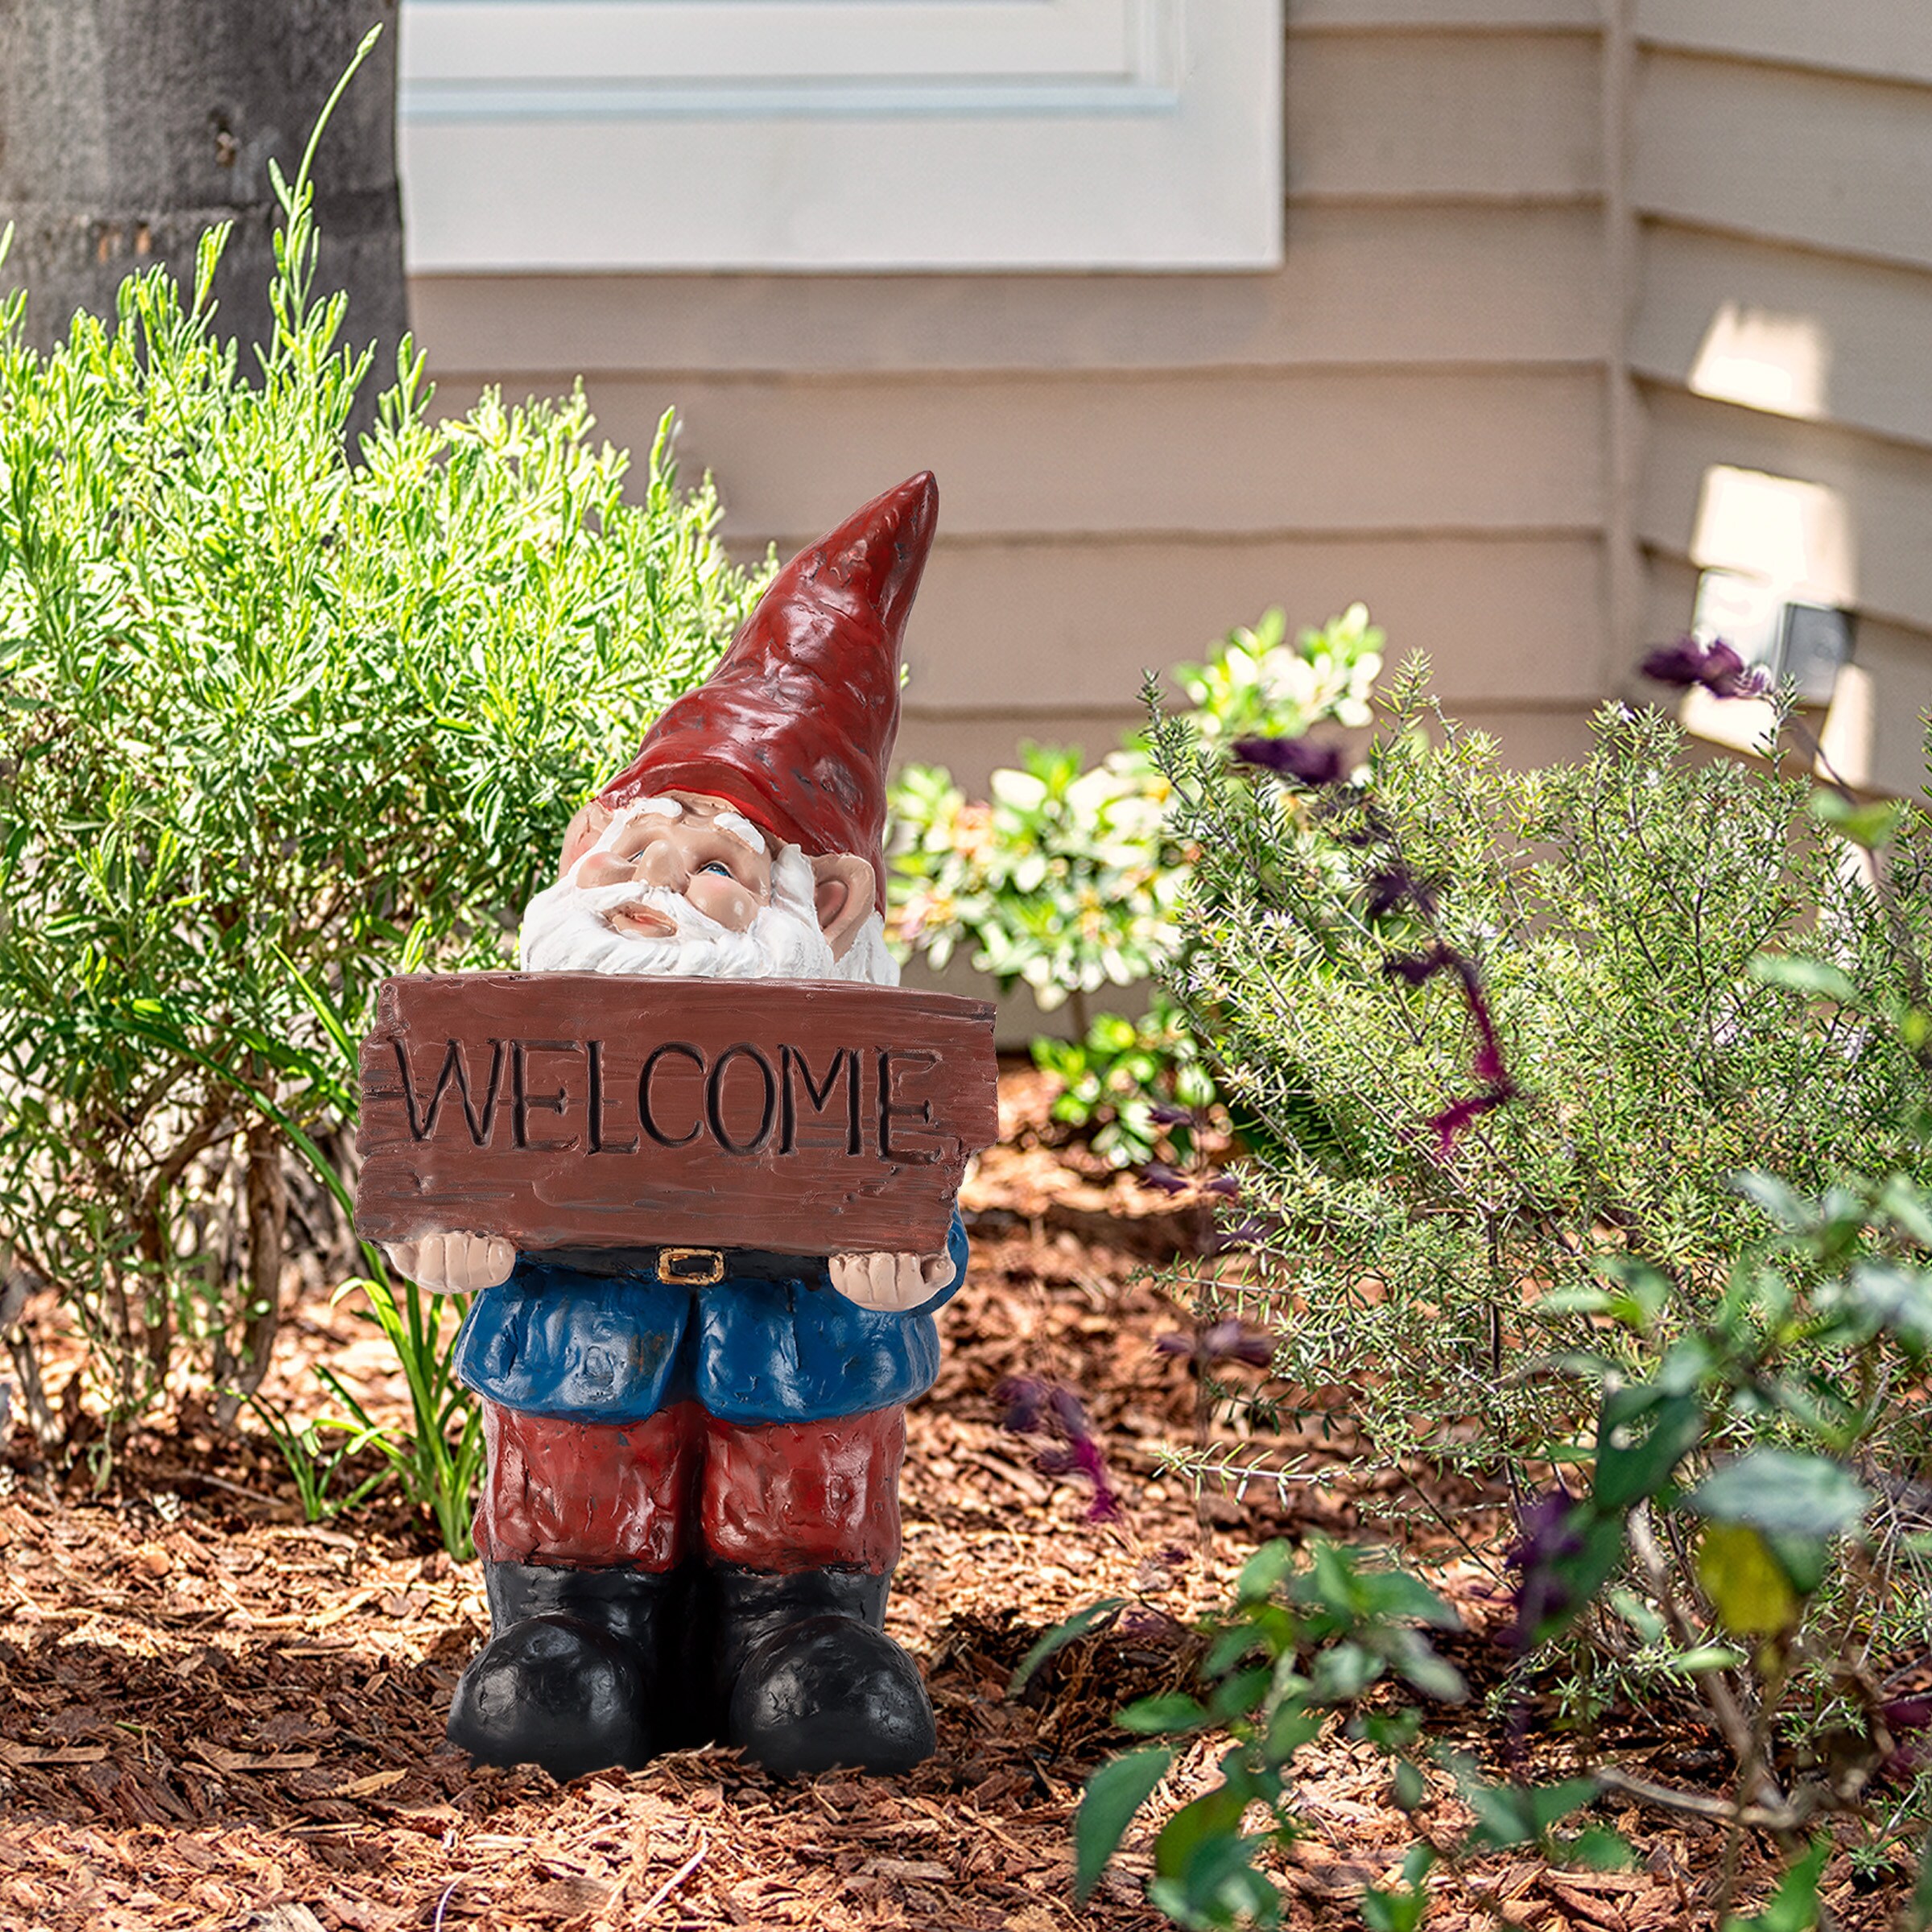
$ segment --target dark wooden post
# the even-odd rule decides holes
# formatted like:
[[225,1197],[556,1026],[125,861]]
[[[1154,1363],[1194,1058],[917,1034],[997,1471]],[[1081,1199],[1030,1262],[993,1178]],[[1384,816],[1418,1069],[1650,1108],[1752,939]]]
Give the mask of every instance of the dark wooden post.
[[314,167],[322,246],[318,290],[349,292],[345,341],[379,344],[377,376],[386,383],[407,318],[394,131],[397,0],[0,0],[0,225],[14,224],[14,247],[0,271],[0,288],[28,288],[27,339],[43,349],[63,334],[76,309],[111,316],[118,285],[130,270],[162,262],[185,284],[192,279],[199,235],[217,220],[235,223],[217,284],[220,332],[248,345],[266,339],[275,206],[266,167],[271,156],[292,177],[315,119],[370,26],[382,23],[384,33],[336,109]]

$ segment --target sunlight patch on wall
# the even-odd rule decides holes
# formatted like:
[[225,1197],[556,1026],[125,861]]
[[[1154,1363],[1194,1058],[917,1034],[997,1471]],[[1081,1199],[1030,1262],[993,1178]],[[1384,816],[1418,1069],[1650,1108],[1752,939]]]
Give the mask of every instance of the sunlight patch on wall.
[[1825,416],[1831,347],[1818,320],[1811,316],[1782,314],[1725,302],[1707,330],[1690,374],[1688,386],[1697,394],[1759,410],[1807,419],[1821,419]]
[[1803,601],[1847,607],[1856,603],[1856,549],[1847,506],[1841,493],[1831,486],[1719,464],[1705,471],[1690,547],[1691,561],[1699,568],[1742,573]]

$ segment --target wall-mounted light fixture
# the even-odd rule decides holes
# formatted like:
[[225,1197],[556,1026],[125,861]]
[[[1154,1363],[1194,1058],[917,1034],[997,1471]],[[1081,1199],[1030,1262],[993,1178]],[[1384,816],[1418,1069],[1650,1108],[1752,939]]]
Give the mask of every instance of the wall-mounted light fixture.
[[1701,568],[1692,625],[1695,634],[1707,642],[1720,637],[1777,681],[1791,680],[1802,703],[1829,704],[1840,671],[1851,659],[1853,641],[1851,609],[1856,601],[1856,559],[1849,517],[1841,494],[1828,485],[1715,464],[1704,476],[1691,547],[1691,560]]

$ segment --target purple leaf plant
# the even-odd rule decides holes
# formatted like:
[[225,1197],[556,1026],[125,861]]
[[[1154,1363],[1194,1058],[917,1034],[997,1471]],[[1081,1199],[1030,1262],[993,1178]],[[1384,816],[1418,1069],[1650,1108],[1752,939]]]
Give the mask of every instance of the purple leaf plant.
[[1004,1379],[995,1389],[995,1397],[1005,1406],[1001,1426],[1018,1435],[1058,1437],[1059,1442],[1036,1451],[1035,1466],[1043,1475],[1084,1475],[1093,1491],[1087,1513],[1089,1521],[1115,1521],[1123,1514],[1123,1504],[1080,1398],[1070,1389],[1037,1377],[1018,1377]]

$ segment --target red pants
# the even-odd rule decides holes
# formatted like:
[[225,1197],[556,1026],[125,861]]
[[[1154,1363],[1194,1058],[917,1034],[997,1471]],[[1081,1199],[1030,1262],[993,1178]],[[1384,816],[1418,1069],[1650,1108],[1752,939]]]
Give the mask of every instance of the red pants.
[[904,1407],[894,1405],[857,1416],[800,1424],[738,1425],[710,1416],[694,1402],[680,1403],[638,1425],[594,1424],[531,1416],[484,1401],[489,1468],[473,1528],[478,1553],[486,1560],[668,1571],[690,1556],[766,1571],[786,1572],[836,1566],[883,1574],[893,1568],[901,1544],[897,1482],[904,1447]]

